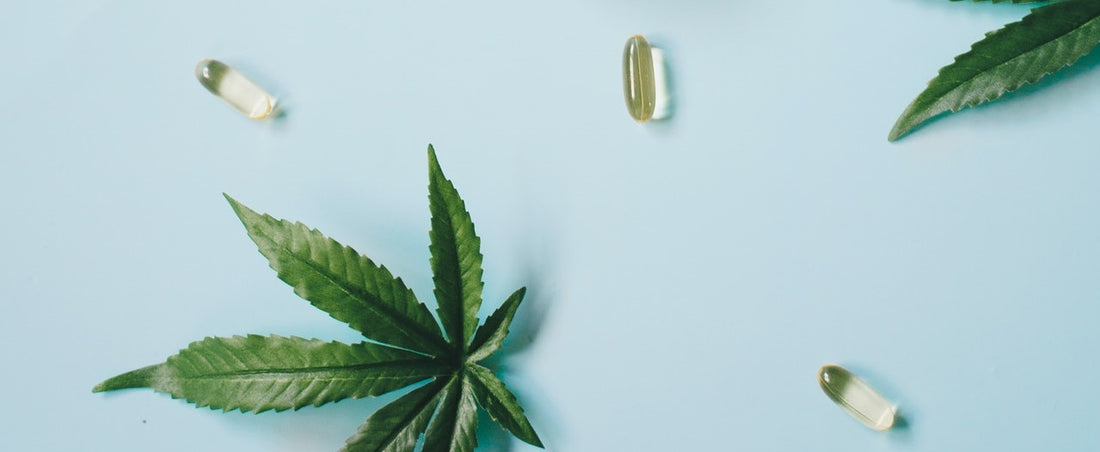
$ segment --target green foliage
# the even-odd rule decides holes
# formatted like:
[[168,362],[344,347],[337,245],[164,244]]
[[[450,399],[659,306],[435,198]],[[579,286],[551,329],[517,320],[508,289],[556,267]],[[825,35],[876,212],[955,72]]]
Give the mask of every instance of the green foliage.
[[429,152],[429,203],[432,216],[430,235],[431,263],[439,317],[451,341],[464,349],[478,323],[477,314],[481,304],[482,279],[480,240],[475,233],[471,218],[452,183],[444,177],[434,153]]
[[476,363],[498,351],[526,291],[521,287],[478,327],[483,284],[479,238],[462,199],[440,168],[433,148],[429,146],[429,204],[432,215],[431,262],[441,328],[429,311],[402,281],[368,258],[306,226],[259,214],[232,198],[225,196],[269,265],[302,298],[376,342],[349,344],[291,337],[257,335],[207,338],[193,343],[163,363],[137,369],[106,380],[95,387],[94,392],[144,387],[189,401],[199,407],[247,412],[278,411],[382,394],[428,380],[424,384],[375,412],[347,442],[344,451],[412,451],[423,434],[426,450],[472,451],[476,446],[477,410],[479,405],[504,428],[529,444],[543,446],[514,396],[490,370]]
[[350,397],[355,398],[380,395],[432,377],[448,375],[451,370],[447,366],[407,351],[372,343],[347,344],[291,337],[250,335],[246,337],[210,338],[195,342],[164,363],[136,370],[110,379],[95,388],[99,391],[138,387],[146,387],[214,409],[260,412],[273,409],[279,411],[311,405],[317,406]]
[[250,236],[282,280],[294,288],[297,294],[336,319],[347,323],[370,339],[432,355],[446,354],[450,350],[428,308],[417,300],[412,291],[398,278],[394,278],[385,267],[375,265],[370,259],[304,225],[259,214],[226,195],[227,199],[241,220]]
[[524,441],[542,448],[542,444],[527,419],[516,398],[490,370],[475,363],[466,365],[478,403],[489,413],[491,417],[507,430]]
[[428,451],[461,450],[473,450],[477,444],[476,437],[477,421],[477,406],[467,375],[460,378],[456,376],[448,387],[442,403],[428,428],[425,439],[424,450]]
[[488,317],[483,326],[479,328],[470,346],[471,351],[467,358],[467,362],[477,362],[489,356],[499,349],[508,332],[508,328],[525,294],[526,288],[520,288],[507,298],[500,308]]
[[[902,137],[924,122],[945,112],[952,112],[1000,98],[1004,94],[1070,65],[1091,51],[1100,41],[1100,0],[1067,0],[1035,8],[1022,20],[990,33],[973,45],[970,51],[958,56],[953,63],[941,69],[939,73],[900,116],[887,138],[892,141]],[[1015,3],[1031,3],[1019,0]]]
[[[1004,3],[1008,2],[1020,4],[1027,3],[1038,3],[1047,1],[1049,0],[971,0],[974,2],[982,2],[989,1],[992,3]],[[966,1],[964,0],[949,0],[955,2],[962,1]]]

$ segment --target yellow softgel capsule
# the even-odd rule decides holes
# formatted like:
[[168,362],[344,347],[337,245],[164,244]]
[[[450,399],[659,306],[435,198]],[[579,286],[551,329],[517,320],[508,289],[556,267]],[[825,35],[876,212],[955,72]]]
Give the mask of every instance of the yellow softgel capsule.
[[841,366],[833,364],[828,364],[820,368],[818,375],[818,382],[826,395],[849,414],[869,428],[879,431],[890,429],[894,425],[896,414],[896,409],[890,402],[862,380]]
[[666,74],[666,66],[663,50],[651,45],[641,34],[629,37],[623,52],[623,73],[624,95],[628,112],[634,120],[641,122],[664,119],[670,113],[670,98]]
[[275,101],[273,97],[260,87],[235,69],[219,61],[212,59],[203,59],[196,65],[195,74],[200,83],[208,90],[238,111],[251,119],[261,120],[270,116],[274,109]]

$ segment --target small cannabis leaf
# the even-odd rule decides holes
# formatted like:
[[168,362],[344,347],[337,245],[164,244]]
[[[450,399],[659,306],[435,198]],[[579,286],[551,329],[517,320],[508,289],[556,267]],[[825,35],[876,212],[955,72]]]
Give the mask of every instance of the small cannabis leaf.
[[[939,73],[900,116],[887,138],[893,142],[929,119],[949,111],[953,112],[993,100],[1028,83],[1032,83],[1047,75],[1071,64],[1090,52],[1100,41],[1100,0],[1067,0],[1036,8],[1022,20],[990,33],[983,39],[973,45],[971,51],[956,57],[955,62],[941,69]],[[1020,0],[1015,3],[1032,3]]]
[[528,444],[543,447],[515,397],[489,369],[477,364],[500,348],[526,290],[519,288],[478,328],[482,289],[480,241],[461,197],[440,168],[433,148],[429,146],[429,202],[432,218],[430,251],[441,328],[428,309],[401,280],[368,258],[306,226],[259,214],[226,195],[229,202],[273,270],[301,297],[374,341],[353,344],[280,336],[209,337],[193,343],[164,362],[112,377],[93,388],[94,392],[146,387],[214,410],[251,412],[278,411],[383,394],[426,380],[431,381],[378,410],[347,441],[344,451],[411,451],[425,434],[424,451],[471,451],[476,447],[477,411],[479,405],[504,428]]

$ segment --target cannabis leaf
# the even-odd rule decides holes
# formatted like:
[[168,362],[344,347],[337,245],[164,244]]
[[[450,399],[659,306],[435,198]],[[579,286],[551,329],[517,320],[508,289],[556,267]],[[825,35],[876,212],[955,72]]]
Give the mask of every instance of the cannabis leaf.
[[1032,83],[1047,75],[1071,64],[1090,52],[1100,41],[1100,0],[1067,0],[1033,9],[1024,19],[990,33],[983,39],[973,45],[970,51],[958,56],[953,63],[941,69],[939,73],[899,117],[888,137],[891,142],[903,136],[925,121],[948,111],[953,112],[993,100],[1028,83]]
[[278,411],[382,394],[431,379],[426,383],[375,412],[346,442],[345,451],[412,451],[423,434],[425,450],[471,451],[475,449],[478,405],[506,430],[527,443],[543,446],[515,397],[491,371],[477,363],[499,350],[526,290],[520,287],[478,328],[482,289],[480,240],[475,233],[473,222],[452,182],[445,177],[429,144],[429,203],[431,214],[431,263],[440,324],[401,280],[366,257],[304,225],[259,214],[232,198],[225,196],[273,270],[305,300],[362,333],[370,342],[351,344],[293,337],[255,335],[207,338],[193,343],[165,362],[124,373],[96,385],[93,392],[145,387],[194,403],[197,407],[248,412]]
[[[971,0],[976,3],[978,2],[989,1],[992,3],[1003,3],[1008,2],[1020,4],[1025,3],[1038,3],[1043,2],[1049,0]],[[955,2],[961,1],[965,1],[963,0],[949,0]]]

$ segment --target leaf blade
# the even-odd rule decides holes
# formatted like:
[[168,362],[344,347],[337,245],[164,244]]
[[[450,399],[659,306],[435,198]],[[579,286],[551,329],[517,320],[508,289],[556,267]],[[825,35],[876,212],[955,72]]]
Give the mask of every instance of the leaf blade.
[[378,395],[452,371],[448,366],[417,354],[376,344],[362,343],[353,345],[292,337],[250,335],[227,337],[211,337],[193,343],[161,364],[138,369],[107,380],[96,387],[93,392],[130,388],[148,387],[203,407],[225,411],[260,412],[271,410],[297,409],[309,405],[318,406],[348,398],[359,398]]
[[476,234],[470,215],[452,182],[446,178],[439,164],[433,147],[429,144],[429,206],[431,213],[430,247],[433,278],[438,305],[437,312],[452,345],[465,352],[469,339],[478,325],[477,314],[482,301],[482,256],[480,250],[480,239]]
[[1069,0],[1035,8],[1021,20],[989,34],[973,45],[970,51],[958,56],[953,63],[941,69],[939,73],[900,116],[888,136],[889,141],[895,141],[926,121],[941,114],[994,100],[1026,83],[1032,83],[1049,74],[1071,64],[1092,50],[1100,41],[1100,2],[1092,0]]
[[475,364],[467,364],[466,369],[473,378],[469,379],[472,384],[476,399],[480,406],[486,410],[495,421],[518,438],[537,447],[544,447],[524,413],[516,398],[506,387],[488,368]]
[[125,389],[146,388],[152,387],[159,371],[160,364],[148,366],[124,373],[108,379],[98,384],[93,388],[92,392],[95,393]]
[[[1039,3],[1049,1],[1047,0],[971,0],[975,3],[984,2],[988,1],[995,4],[998,3],[1004,3],[1009,2],[1017,4],[1032,3]],[[966,0],[949,0],[953,2],[965,1]]]
[[443,390],[448,380],[441,378],[415,390],[390,403],[372,414],[353,436],[349,437],[341,451],[354,452],[401,452],[413,450],[420,436],[424,432],[433,413],[437,408]]
[[492,314],[488,317],[483,325],[479,327],[470,345],[471,351],[467,358],[467,362],[476,362],[488,357],[500,348],[509,331],[508,330],[514,316],[525,295],[526,287],[521,287],[507,298],[503,304]]
[[473,451],[477,445],[476,433],[478,424],[477,407],[471,387],[465,375],[460,376],[456,375],[446,389],[446,393],[427,429],[423,451]]
[[380,266],[354,250],[300,223],[293,223],[257,213],[229,196],[225,195],[250,236],[281,280],[290,285],[299,296],[336,319],[344,322],[370,339],[436,356],[447,356],[450,351],[435,320],[426,306],[420,302],[400,278],[395,278],[384,266]]

